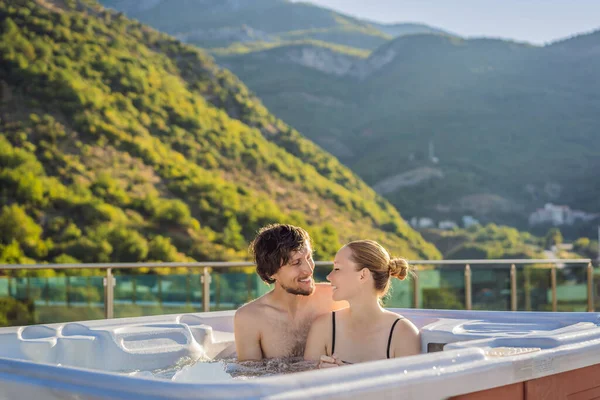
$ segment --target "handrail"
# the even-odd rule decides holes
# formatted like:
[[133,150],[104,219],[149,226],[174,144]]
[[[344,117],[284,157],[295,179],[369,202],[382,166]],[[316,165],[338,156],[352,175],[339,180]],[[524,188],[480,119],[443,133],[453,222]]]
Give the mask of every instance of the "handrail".
[[[409,264],[413,266],[414,273],[412,281],[413,289],[413,306],[418,308],[418,278],[419,266],[431,265],[435,266],[464,267],[465,297],[465,308],[469,311],[472,307],[471,277],[473,269],[478,269],[483,265],[499,268],[510,265],[511,310],[516,311],[517,301],[516,269],[518,265],[541,264],[551,264],[551,281],[552,307],[553,311],[557,311],[556,286],[556,268],[558,264],[582,264],[587,267],[587,308],[589,312],[594,312],[593,285],[593,271],[592,260],[588,258],[581,259],[484,259],[462,260],[409,260]],[[153,262],[131,263],[98,263],[50,264],[0,264],[0,271],[7,270],[80,269],[106,269],[106,275],[104,282],[105,294],[104,298],[105,318],[113,318],[115,277],[113,273],[115,269],[154,268],[202,268],[203,304],[203,310],[206,312],[210,311],[210,289],[211,277],[209,269],[220,269],[236,267],[255,267],[254,263],[250,261],[207,261],[205,262]],[[333,261],[315,261],[316,266],[331,266]]]
[[[220,268],[243,267],[255,267],[254,263],[250,261],[209,261],[205,262],[151,262],[129,263],[84,263],[62,264],[0,264],[0,270],[11,270],[22,269],[26,270],[47,269],[104,269],[108,268],[117,269],[152,268],[188,268],[203,267]],[[462,260],[408,260],[409,264],[414,265],[463,265],[468,264],[472,265],[495,264],[561,264],[566,263],[587,264],[593,261],[588,258],[582,259],[484,259]],[[323,266],[332,265],[333,261],[315,261],[316,266]]]

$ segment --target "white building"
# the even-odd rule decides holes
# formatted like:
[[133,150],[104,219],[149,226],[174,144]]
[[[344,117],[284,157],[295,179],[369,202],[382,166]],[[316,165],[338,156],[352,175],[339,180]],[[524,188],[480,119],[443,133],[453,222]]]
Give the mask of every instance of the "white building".
[[466,215],[462,217],[463,228],[468,228],[471,226],[480,224],[479,220],[469,215]]
[[454,221],[448,220],[443,220],[438,223],[438,228],[444,230],[451,230],[457,228],[458,228],[458,226]]
[[529,224],[532,225],[548,223],[555,226],[564,225],[571,225],[579,221],[582,222],[588,222],[598,217],[598,214],[593,214],[578,210],[571,210],[570,207],[563,205],[555,205],[551,203],[546,203],[544,208],[538,209],[529,215]]
[[419,229],[423,229],[435,227],[435,223],[434,222],[431,218],[423,217],[418,218],[416,217],[412,217],[410,221],[410,225],[414,228]]

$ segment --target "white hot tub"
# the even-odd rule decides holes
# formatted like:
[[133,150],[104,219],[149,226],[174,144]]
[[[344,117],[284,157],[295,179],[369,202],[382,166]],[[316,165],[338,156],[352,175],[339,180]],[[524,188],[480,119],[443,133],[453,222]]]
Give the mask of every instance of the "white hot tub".
[[[281,399],[319,398],[336,399],[386,399],[436,399],[457,396],[463,399],[480,396],[503,398],[538,398],[565,398],[571,393],[578,393],[578,400],[600,397],[600,313],[558,313],[492,312],[394,309],[414,322],[421,330],[423,355],[358,364],[331,369],[234,380],[217,360],[234,356],[233,311],[144,317],[7,328],[0,329],[0,399],[251,399],[258,398]],[[172,368],[182,360],[200,360],[196,363],[188,362],[170,377],[160,379],[147,371]]]

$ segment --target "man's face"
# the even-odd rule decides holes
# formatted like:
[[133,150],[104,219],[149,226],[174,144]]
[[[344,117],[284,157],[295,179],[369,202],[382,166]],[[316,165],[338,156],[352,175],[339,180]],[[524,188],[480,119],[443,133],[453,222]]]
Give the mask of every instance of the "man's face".
[[287,292],[294,295],[310,295],[314,292],[315,288],[313,277],[314,268],[315,264],[312,258],[312,248],[307,241],[302,249],[291,253],[287,264],[284,265],[271,277],[276,280],[275,284],[280,286]]

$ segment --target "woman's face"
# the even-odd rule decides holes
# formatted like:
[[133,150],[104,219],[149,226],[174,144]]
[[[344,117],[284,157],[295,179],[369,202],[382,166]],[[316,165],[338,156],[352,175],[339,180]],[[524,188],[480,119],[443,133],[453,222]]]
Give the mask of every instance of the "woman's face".
[[361,276],[361,271],[357,271],[357,265],[351,260],[352,250],[346,246],[339,250],[335,257],[334,262],[333,269],[326,279],[332,284],[333,291],[332,295],[334,301],[347,300],[355,295],[360,290]]

